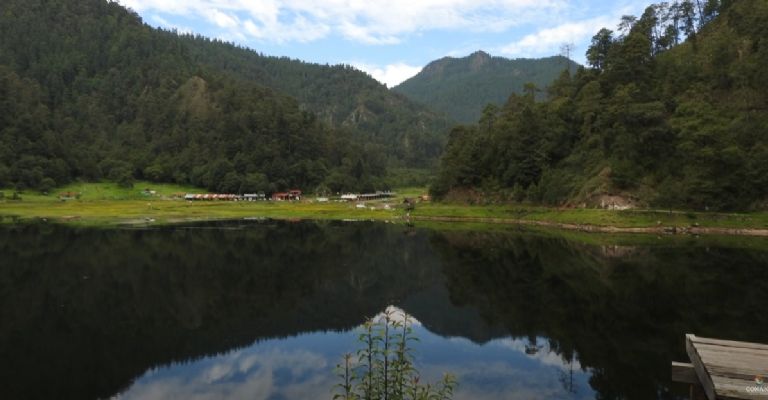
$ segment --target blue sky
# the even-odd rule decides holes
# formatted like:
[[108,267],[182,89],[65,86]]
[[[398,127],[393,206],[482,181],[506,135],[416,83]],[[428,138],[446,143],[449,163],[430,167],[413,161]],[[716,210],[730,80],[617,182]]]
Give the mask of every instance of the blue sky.
[[584,64],[584,53],[592,36],[602,27],[615,28],[621,16],[626,14],[639,15],[651,0],[598,1],[594,0],[343,0],[119,0],[120,3],[133,9],[150,25],[186,32],[192,32],[236,43],[269,55],[284,56],[324,64],[349,64],[367,72],[375,78],[391,87],[415,74],[430,61],[446,56],[463,57],[477,50],[483,50],[493,55],[514,58],[542,57],[559,54],[561,46],[566,43],[574,44],[573,59]]

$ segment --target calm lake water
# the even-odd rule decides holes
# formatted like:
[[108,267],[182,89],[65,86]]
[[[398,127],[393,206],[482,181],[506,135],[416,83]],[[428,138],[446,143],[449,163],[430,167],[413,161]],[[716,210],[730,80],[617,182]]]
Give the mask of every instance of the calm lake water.
[[636,240],[644,245],[591,245],[509,227],[495,232],[438,231],[377,223],[240,221],[154,229],[108,230],[42,225],[5,225],[0,230],[0,398],[13,399],[330,399],[336,382],[333,369],[343,354],[357,349],[355,329],[366,319],[394,306],[416,317],[416,363],[426,380],[436,380],[445,372],[453,372],[460,381],[455,399],[668,399],[685,397],[687,388],[670,384],[670,361],[685,360],[684,333],[768,343],[768,253],[759,241],[655,238]]

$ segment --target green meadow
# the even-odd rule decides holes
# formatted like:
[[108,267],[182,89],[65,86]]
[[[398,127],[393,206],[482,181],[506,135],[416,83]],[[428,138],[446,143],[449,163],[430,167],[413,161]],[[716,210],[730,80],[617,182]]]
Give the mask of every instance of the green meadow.
[[[4,199],[0,201],[0,215],[4,221],[47,220],[79,225],[106,226],[129,224],[163,224],[193,221],[253,218],[300,219],[357,219],[392,220],[397,218],[403,213],[393,208],[388,210],[381,204],[370,204],[364,209],[356,208],[355,204],[334,202],[320,203],[312,201],[289,202],[258,201],[254,202],[206,201],[189,202],[175,196],[191,193],[205,193],[203,189],[167,184],[157,184],[137,181],[133,188],[122,188],[112,183],[79,183],[60,188],[48,195],[32,193],[21,193],[21,200],[11,200],[13,191],[4,189]],[[63,200],[58,195],[65,192],[80,193],[79,198]],[[151,195],[144,194],[145,188],[156,192]]]
[[[667,210],[628,210],[622,211],[591,209],[554,208],[523,205],[478,205],[420,202],[410,211],[403,206],[403,198],[414,198],[426,192],[424,188],[413,187],[397,190],[398,197],[390,200],[367,202],[365,208],[359,208],[353,203],[332,202],[318,203],[311,195],[298,202],[273,202],[185,201],[181,196],[186,193],[205,193],[199,188],[169,184],[159,184],[139,181],[131,188],[123,188],[114,183],[75,183],[58,189],[47,195],[31,192],[20,193],[21,200],[12,200],[13,190],[2,190],[3,197],[0,201],[0,216],[6,222],[12,221],[47,220],[72,224],[96,226],[107,226],[127,224],[163,224],[193,221],[254,218],[297,219],[334,219],[375,220],[401,222],[422,218],[439,219],[462,219],[449,224],[491,228],[491,222],[538,222],[630,228],[655,227],[685,227],[694,226],[739,229],[768,229],[768,212],[744,213],[708,213]],[[77,198],[61,200],[60,193],[77,193]],[[147,190],[155,192],[148,195]],[[420,225],[428,222],[418,221]]]

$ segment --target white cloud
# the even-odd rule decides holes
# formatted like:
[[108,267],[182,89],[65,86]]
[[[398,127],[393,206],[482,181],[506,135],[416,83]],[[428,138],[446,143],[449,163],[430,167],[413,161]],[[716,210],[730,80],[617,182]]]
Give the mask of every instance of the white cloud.
[[303,17],[297,17],[290,29],[275,23],[265,24],[260,24],[249,18],[243,22],[242,27],[246,34],[255,39],[268,40],[279,43],[293,41],[302,43],[309,42],[325,37],[329,33],[329,28],[323,25],[314,23]]
[[223,12],[217,9],[209,9],[204,14],[207,19],[221,28],[230,29],[238,27],[241,24],[237,16]]
[[[558,54],[560,46],[565,43],[584,43],[597,32],[600,28],[613,25],[616,21],[610,17],[599,17],[581,21],[565,23],[555,27],[539,30],[539,31],[525,36],[520,40],[507,44],[499,49],[500,53],[512,57],[532,57],[536,56]],[[586,49],[580,49],[576,48],[577,54]]]
[[572,364],[565,360],[563,356],[552,350],[542,337],[541,341],[545,344],[540,345],[538,351],[534,354],[527,354],[526,349],[529,344],[528,340],[512,338],[508,338],[504,339],[500,339],[492,342],[492,345],[496,345],[513,350],[526,355],[528,357],[536,360],[545,365],[554,366],[564,370],[572,367],[576,370],[583,370],[578,360],[573,360]]
[[[322,355],[306,350],[296,350],[288,351],[275,349],[266,351],[248,352],[236,351],[225,355],[209,358],[210,364],[196,374],[185,375],[171,369],[165,371],[155,370],[148,372],[127,390],[113,398],[128,400],[136,399],[149,400],[174,399],[208,400],[227,398],[239,399],[290,398],[313,398],[319,393],[328,393],[335,383],[328,360]],[[277,370],[281,372],[283,379],[288,381],[275,384]],[[205,359],[197,365],[206,364]]]
[[313,41],[335,33],[351,41],[369,44],[398,44],[405,36],[431,30],[457,30],[462,29],[485,32],[500,32],[512,26],[529,23],[533,20],[543,20],[568,8],[568,2],[564,0],[399,0],[381,1],[345,0],[177,0],[119,0],[125,5],[139,12],[155,12],[204,18],[219,28],[228,30],[230,35],[235,29],[260,39],[278,42],[287,41]]
[[602,10],[601,16],[566,22],[553,26],[541,29],[533,33],[524,36],[520,39],[495,49],[503,55],[510,57],[533,57],[559,54],[561,46],[566,43],[576,44],[575,53],[570,57],[578,62],[585,63],[584,55],[591,39],[601,28],[606,27],[611,29],[617,25],[622,15],[634,15],[643,10],[647,2],[643,0],[628,0]]
[[344,22],[339,28],[340,32],[347,38],[365,44],[396,44],[401,41],[396,36],[390,35],[377,35],[367,28],[348,22]]
[[191,28],[177,25],[173,23],[158,15],[154,15],[150,18],[154,21],[160,26],[166,29],[174,30],[181,34],[190,34],[193,32]]
[[374,65],[358,62],[352,62],[351,65],[358,69],[367,73],[380,82],[385,84],[390,88],[395,86],[420,72],[422,68],[421,66],[413,66],[401,62],[387,65],[382,67]]

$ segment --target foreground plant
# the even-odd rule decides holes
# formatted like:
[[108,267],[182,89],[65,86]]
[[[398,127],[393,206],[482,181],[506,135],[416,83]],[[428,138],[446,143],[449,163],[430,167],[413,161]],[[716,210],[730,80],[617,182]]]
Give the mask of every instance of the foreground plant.
[[333,399],[348,400],[444,400],[451,399],[457,382],[453,375],[445,374],[442,380],[434,384],[420,383],[420,375],[413,362],[413,348],[409,345],[419,339],[413,335],[411,316],[404,312],[389,308],[380,317],[367,320],[362,327],[358,339],[361,346],[355,354],[345,354],[342,363],[336,366],[337,375],[341,381],[335,388]]

